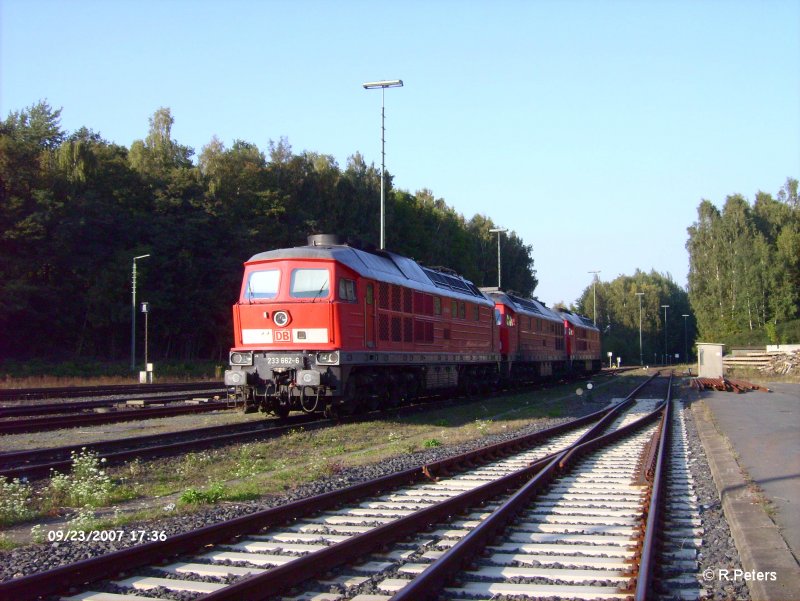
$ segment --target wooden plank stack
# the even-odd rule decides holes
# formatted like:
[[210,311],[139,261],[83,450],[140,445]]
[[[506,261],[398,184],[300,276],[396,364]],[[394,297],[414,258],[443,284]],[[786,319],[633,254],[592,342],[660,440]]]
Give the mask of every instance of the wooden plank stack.
[[725,369],[738,368],[745,368],[760,369],[769,365],[774,355],[770,353],[762,351],[760,352],[751,352],[739,355],[726,355],[723,359],[723,365]]

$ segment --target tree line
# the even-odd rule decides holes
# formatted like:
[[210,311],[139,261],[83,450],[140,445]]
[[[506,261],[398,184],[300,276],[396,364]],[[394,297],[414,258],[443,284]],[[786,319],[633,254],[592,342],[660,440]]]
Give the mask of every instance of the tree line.
[[689,295],[697,320],[700,336],[709,341],[740,345],[757,345],[768,343],[800,342],[800,322],[797,318],[800,307],[800,206],[797,180],[789,178],[775,197],[765,192],[757,193],[752,204],[740,194],[728,195],[721,210],[708,200],[703,200],[698,207],[698,219],[688,230],[687,248],[690,258]]
[[696,325],[686,291],[673,281],[672,276],[654,271],[646,273],[637,269],[633,276],[622,275],[609,282],[597,280],[586,288],[577,301],[575,309],[580,313],[596,320],[596,324],[602,333],[603,359],[607,361],[605,353],[610,352],[616,357],[621,357],[624,365],[641,364],[645,365],[684,362],[692,355],[692,346],[696,338]]
[[636,272],[633,276],[622,275],[610,282],[595,281],[584,290],[575,307],[580,313],[595,318],[603,334],[603,352],[621,356],[626,363],[656,363],[692,360],[694,341],[723,343],[731,347],[800,342],[800,208],[797,179],[789,178],[774,197],[765,191],[757,193],[752,204],[741,194],[728,195],[721,210],[708,200],[702,200],[698,207],[698,220],[688,228],[687,248],[689,256],[688,290],[678,286],[669,274]]
[[[266,151],[247,141],[236,140],[229,148],[215,137],[198,153],[172,138],[173,117],[168,107],[154,111],[146,136],[127,147],[112,143],[86,127],[70,133],[60,127],[60,111],[43,100],[0,121],[0,332],[0,359],[42,357],[55,361],[83,357],[119,360],[130,356],[132,258],[147,254],[151,256],[138,262],[137,300],[150,302],[150,355],[157,359],[225,359],[232,340],[231,306],[238,296],[243,261],[260,251],[304,244],[308,233],[335,233],[366,245],[379,243],[380,171],[356,151],[341,168],[332,156],[308,151],[295,153],[286,138],[270,141]],[[411,193],[393,188],[391,174],[386,173],[386,249],[417,259],[425,265],[450,267],[481,286],[497,282],[495,223],[481,214],[467,220],[427,189]],[[522,294],[533,295],[537,282],[531,248],[512,231],[502,237],[502,281]]]
[[[304,244],[308,233],[333,233],[369,246],[379,240],[380,171],[356,151],[342,168],[330,155],[306,151],[295,153],[286,138],[270,141],[263,151],[251,142],[236,139],[229,148],[215,136],[199,153],[171,138],[174,119],[167,107],[154,111],[145,137],[127,148],[107,141],[86,127],[70,133],[60,127],[60,111],[43,101],[9,114],[0,127],[0,359],[45,358],[58,361],[81,357],[114,360],[129,359],[130,343],[132,257],[150,254],[138,263],[138,300],[151,303],[151,356],[155,359],[211,359],[224,362],[232,339],[231,306],[238,294],[243,261],[260,251]],[[596,319],[603,334],[603,351],[622,357],[625,363],[651,363],[688,355],[695,339],[732,344],[800,341],[800,210],[797,179],[788,179],[775,197],[760,191],[752,204],[740,194],[729,196],[721,210],[705,199],[698,206],[698,220],[688,228],[689,278],[687,291],[666,274],[641,272],[589,285],[571,308]],[[497,283],[495,223],[483,214],[466,219],[428,189],[411,193],[393,188],[393,177],[386,173],[387,248],[431,266],[448,266],[483,287]],[[533,296],[537,283],[531,248],[512,231],[502,237],[503,287]]]

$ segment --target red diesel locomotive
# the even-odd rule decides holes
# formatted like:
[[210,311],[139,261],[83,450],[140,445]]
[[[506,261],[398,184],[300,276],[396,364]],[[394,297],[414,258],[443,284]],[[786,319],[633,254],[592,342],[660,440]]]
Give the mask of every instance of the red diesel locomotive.
[[[230,369],[225,372],[225,383],[246,406],[286,416],[290,410],[323,411],[330,416],[367,409],[397,406],[429,392],[452,389],[468,392],[494,387],[507,380],[529,380],[568,372],[571,366],[565,334],[566,319],[538,302],[495,291],[490,297],[471,282],[449,270],[426,268],[408,258],[386,251],[366,250],[342,243],[335,236],[310,236],[308,246],[259,253],[246,262],[240,298],[233,308],[235,342],[230,354]],[[601,365],[597,348],[597,368]]]

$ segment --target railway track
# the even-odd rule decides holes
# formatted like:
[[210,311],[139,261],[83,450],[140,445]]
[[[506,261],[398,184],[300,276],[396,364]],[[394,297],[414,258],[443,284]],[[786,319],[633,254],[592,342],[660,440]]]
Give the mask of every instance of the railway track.
[[191,430],[130,438],[33,450],[15,451],[0,453],[0,475],[10,479],[25,478],[32,480],[48,477],[53,471],[68,472],[72,466],[72,454],[85,451],[95,453],[109,465],[119,464],[138,458],[143,459],[172,456],[225,444],[246,442],[280,436],[299,426],[310,430],[330,425],[330,420],[321,419],[316,416],[303,414],[292,416],[282,421],[266,420],[261,422],[204,427]]
[[20,402],[41,399],[60,398],[92,397],[131,394],[135,395],[181,391],[224,390],[223,382],[204,382],[200,383],[139,384],[90,386],[79,387],[77,386],[59,387],[21,388],[0,388],[0,401],[5,402],[15,401]]
[[[66,472],[71,468],[72,454],[87,451],[96,453],[110,465],[118,464],[138,458],[146,459],[155,457],[168,456],[230,443],[240,443],[281,435],[295,427],[317,428],[336,423],[369,419],[366,415],[350,416],[336,420],[324,419],[311,415],[297,414],[284,419],[279,424],[271,420],[256,424],[239,424],[198,428],[188,432],[178,432],[41,449],[0,453],[0,475],[11,479],[16,478],[39,479],[49,476],[52,470]],[[427,403],[396,409],[402,413],[424,411],[435,406],[446,406],[454,401],[446,399],[435,404]]]
[[163,394],[117,395],[95,400],[69,401],[63,400],[50,403],[41,403],[33,401],[17,402],[0,406],[0,418],[17,417],[26,417],[70,413],[137,404],[141,406],[167,404],[194,398],[206,398],[227,396],[226,389],[205,388],[188,394],[189,391],[184,391],[180,394]]
[[[646,383],[616,407],[546,431],[389,476],[155,542],[147,543],[53,570],[0,584],[0,594],[20,600],[77,589],[86,591],[68,598],[88,601],[120,599],[131,601],[135,596],[115,596],[121,592],[172,590],[205,593],[204,599],[261,599],[280,594],[280,598],[358,599],[357,590],[367,588],[388,597],[420,599],[439,592],[456,572],[506,526],[530,501],[532,494],[555,479],[555,472],[568,472],[580,458],[591,452],[612,453],[610,445],[632,445],[622,437],[631,436],[653,441],[651,423],[665,411],[650,411],[653,403],[634,403],[632,398]],[[659,453],[630,451],[642,459],[642,468],[633,470],[659,481],[664,444],[658,444]],[[619,460],[610,455],[593,461],[632,470],[630,456]],[[95,592],[86,590],[87,584],[103,578],[117,579],[93,587]],[[152,565],[142,576],[130,576],[131,568]],[[656,523],[653,515],[657,502],[650,502],[646,515]],[[647,542],[638,555],[652,557]],[[599,471],[593,478],[608,479],[607,472]],[[616,587],[628,595],[632,584]],[[643,506],[641,490],[633,502]],[[324,590],[314,593],[318,577]],[[369,555],[367,563],[353,563]],[[305,590],[285,591],[301,585]],[[329,570],[341,570],[331,577]],[[647,579],[632,577],[637,583]]]
[[[0,409],[0,418],[14,418],[0,421],[0,434],[11,434],[37,432],[119,422],[168,417],[189,414],[234,409],[235,405],[227,401],[217,401],[207,398],[186,397],[186,394],[172,399],[168,402],[185,402],[183,405],[158,406],[139,408],[129,408],[99,413],[83,411],[91,407],[81,407],[82,403],[69,403],[80,413],[64,416],[53,416],[25,419],[21,420],[17,418],[32,413],[27,408],[11,409]],[[98,407],[107,407],[118,405],[119,401],[113,402],[101,401]],[[54,405],[58,412],[64,411],[61,405]],[[40,408],[33,407],[32,411],[37,412]],[[194,404],[185,404],[191,401],[198,401]],[[49,411],[49,406],[44,411]]]

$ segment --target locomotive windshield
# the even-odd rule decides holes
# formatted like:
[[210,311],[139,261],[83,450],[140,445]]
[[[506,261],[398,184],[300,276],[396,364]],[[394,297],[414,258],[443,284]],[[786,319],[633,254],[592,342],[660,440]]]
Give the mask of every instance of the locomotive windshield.
[[327,269],[296,269],[292,271],[291,278],[290,296],[294,298],[326,298],[329,294],[330,283],[329,272]]
[[270,299],[275,297],[278,293],[280,280],[280,271],[275,269],[259,271],[253,272],[249,275],[245,292],[245,299],[249,301],[260,299]]

